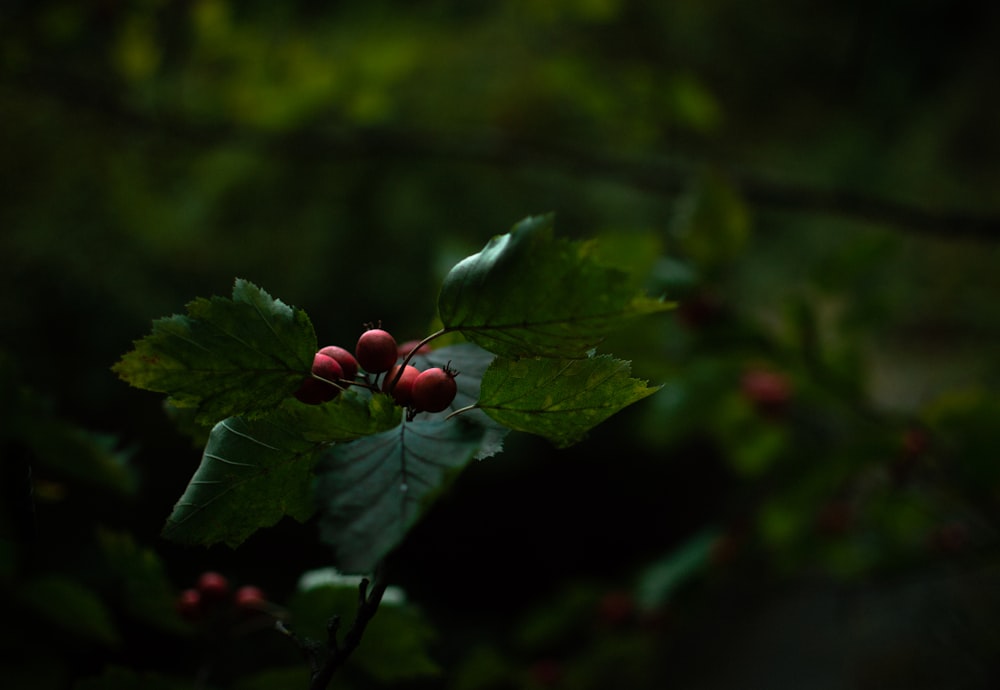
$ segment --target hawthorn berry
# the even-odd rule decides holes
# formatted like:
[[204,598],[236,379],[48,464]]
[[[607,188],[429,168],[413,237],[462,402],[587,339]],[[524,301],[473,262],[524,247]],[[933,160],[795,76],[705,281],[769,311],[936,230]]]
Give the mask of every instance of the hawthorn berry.
[[754,369],[745,373],[741,381],[741,389],[745,397],[761,412],[765,414],[781,413],[792,398],[792,385],[787,376],[779,372],[762,369]]
[[398,358],[398,349],[396,341],[391,334],[381,328],[371,328],[363,333],[360,337],[355,350],[355,355],[358,362],[368,373],[377,374],[388,371],[396,362]]
[[447,368],[434,367],[423,372],[414,380],[412,391],[412,406],[415,410],[425,412],[440,412],[447,408],[454,399],[457,393],[457,385],[455,381],[456,372]]
[[431,347],[427,344],[420,345],[421,340],[408,340],[398,345],[398,359],[406,358],[412,351],[416,354],[424,354],[430,351]]
[[236,590],[233,599],[235,605],[238,609],[243,611],[258,612],[262,610],[266,603],[265,595],[261,589],[253,585],[244,585]]
[[332,358],[337,361],[342,370],[342,378],[349,380],[353,380],[357,375],[359,369],[359,365],[354,355],[344,348],[334,345],[322,347],[317,354],[322,354]]
[[199,576],[196,586],[202,597],[207,602],[218,602],[223,600],[229,595],[229,583],[227,578],[218,572],[206,571]]
[[303,381],[299,388],[295,393],[295,397],[306,404],[319,404],[333,399],[341,390],[330,382],[335,382],[343,378],[343,371],[337,360],[325,354],[317,352],[314,357],[310,376]]
[[398,405],[403,406],[409,405],[412,400],[412,391],[414,383],[420,373],[413,365],[406,365],[403,369],[398,381],[393,384],[399,371],[400,365],[394,365],[387,373],[382,384],[382,391],[390,394]]
[[179,615],[186,620],[193,622],[201,619],[203,613],[202,606],[202,596],[200,591],[196,588],[190,588],[182,591],[177,597],[175,601],[175,608]]

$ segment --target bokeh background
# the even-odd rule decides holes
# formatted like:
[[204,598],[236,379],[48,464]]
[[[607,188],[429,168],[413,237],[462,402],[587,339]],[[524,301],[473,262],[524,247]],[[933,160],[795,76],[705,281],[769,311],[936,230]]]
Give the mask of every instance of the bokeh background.
[[224,0],[7,0],[0,9],[0,439],[3,455],[0,531],[0,685],[6,688],[306,688],[306,669],[291,644],[258,620],[209,628],[180,619],[172,600],[205,569],[258,586],[295,622],[318,608],[298,584],[302,573],[330,564],[312,524],[279,524],[236,549],[180,549],[158,532],[201,457],[199,447],[166,413],[158,396],[126,387],[109,369],[157,317],[180,312],[193,297],[228,294],[237,276],[308,312],[323,343],[351,344],[366,321],[382,320],[401,340],[430,332],[437,288],[449,267],[525,216],[552,211],[565,237],[612,237],[647,269],[649,290],[679,303],[672,314],[643,321],[606,345],[663,390],[608,421],[577,447],[557,451],[541,440],[511,436],[504,454],[468,468],[397,553],[394,576],[407,602],[376,618],[367,650],[332,687],[539,688],[991,688],[1000,683],[1000,577],[997,526],[1000,515],[1000,308],[1000,59],[1000,9],[987,2],[655,2],[651,0],[235,2]]

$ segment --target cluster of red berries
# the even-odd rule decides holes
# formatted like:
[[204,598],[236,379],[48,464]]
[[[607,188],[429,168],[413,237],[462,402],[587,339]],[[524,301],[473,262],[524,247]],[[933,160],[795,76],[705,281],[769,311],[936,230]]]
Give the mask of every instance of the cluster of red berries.
[[232,591],[228,578],[218,572],[208,571],[200,575],[194,587],[183,590],[177,597],[175,603],[176,609],[181,616],[190,622],[199,622],[214,614],[234,611],[252,613],[265,611],[268,605],[265,595],[261,589],[253,585],[244,585]]
[[439,412],[445,410],[453,401],[457,393],[456,372],[447,367],[435,367],[420,371],[412,364],[402,364],[413,351],[424,352],[428,347],[412,340],[399,345],[391,334],[382,328],[370,327],[359,337],[353,354],[344,348],[334,345],[324,347],[315,353],[310,376],[304,380],[294,395],[300,401],[307,404],[320,404],[333,399],[349,385],[361,385],[390,394],[398,405],[409,408],[412,412]]

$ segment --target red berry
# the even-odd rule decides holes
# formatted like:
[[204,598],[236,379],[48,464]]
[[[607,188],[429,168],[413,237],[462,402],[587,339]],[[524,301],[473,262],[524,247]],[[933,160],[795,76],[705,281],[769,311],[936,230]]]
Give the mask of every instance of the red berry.
[[261,611],[266,604],[266,599],[262,590],[254,585],[245,585],[236,590],[234,597],[234,603],[238,609],[246,611]]
[[393,387],[392,385],[399,371],[399,365],[394,365],[387,373],[382,384],[382,390],[391,394],[396,403],[401,406],[405,406],[411,403],[413,385],[420,373],[413,365],[406,365],[398,381]]
[[311,373],[315,376],[330,382],[336,382],[343,378],[344,374],[343,369],[336,359],[326,354],[317,352],[314,358]]
[[743,377],[741,383],[742,393],[763,413],[774,413],[779,412],[785,407],[792,397],[792,386],[788,378],[783,373],[760,369],[748,371]]
[[455,372],[445,369],[435,367],[420,373],[413,383],[412,396],[412,407],[418,411],[439,412],[447,408],[455,398],[457,391],[457,385],[455,381]]
[[421,345],[419,340],[408,340],[398,345],[398,358],[405,358],[415,349],[414,354],[424,354],[430,351],[431,347],[427,344]]
[[635,611],[635,603],[630,593],[623,591],[612,591],[605,594],[601,599],[598,606],[598,612],[600,620],[609,625],[616,626],[624,623],[631,619]]
[[560,683],[564,675],[564,670],[562,664],[555,660],[551,659],[543,659],[533,663],[529,669],[530,675],[535,682],[544,687],[554,687]]
[[342,370],[342,378],[349,380],[353,380],[357,375],[359,367],[358,362],[352,353],[341,347],[334,345],[322,347],[317,354],[323,354],[336,360]]
[[200,619],[203,613],[202,609],[201,592],[195,588],[184,589],[175,600],[175,607],[179,615],[186,620],[194,622]]
[[223,575],[214,571],[209,571],[201,574],[197,581],[197,588],[206,602],[216,602],[224,600],[229,595],[229,584],[228,579]]
[[393,336],[386,331],[378,328],[372,328],[363,333],[359,339],[355,351],[356,358],[360,365],[369,373],[376,374],[388,371],[396,362],[398,358],[398,348]]
[[343,378],[343,370],[335,359],[320,353],[316,353],[312,364],[310,377],[304,380],[295,394],[296,399],[308,404],[318,404],[332,400],[341,390],[332,383]]

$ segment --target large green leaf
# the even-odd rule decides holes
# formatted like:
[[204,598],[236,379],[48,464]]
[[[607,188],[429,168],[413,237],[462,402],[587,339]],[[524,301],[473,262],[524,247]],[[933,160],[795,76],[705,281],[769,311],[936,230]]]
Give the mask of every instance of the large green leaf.
[[478,407],[495,420],[509,428],[545,436],[561,447],[580,441],[587,431],[623,408],[655,392],[659,387],[648,387],[645,381],[630,378],[630,363],[608,356],[599,356],[586,359],[557,360],[546,358],[520,359],[497,358],[484,375]]
[[328,450],[318,465],[316,490],[321,507],[321,538],[334,548],[338,568],[348,574],[372,572],[380,559],[401,543],[406,533],[417,521],[431,498],[443,488],[453,472],[467,464],[480,450],[484,433],[483,428],[458,418],[449,420],[431,419],[403,423],[394,429],[360,439],[351,443],[337,445]]
[[276,407],[293,392],[310,369],[317,344],[315,332],[305,312],[290,307],[249,282],[239,278],[235,283],[231,300],[222,297],[198,298],[187,305],[188,315],[175,315],[154,321],[151,334],[140,340],[113,368],[122,379],[139,388],[168,394],[170,403],[179,407],[195,407],[197,422],[208,425],[231,416],[254,416]]
[[273,525],[286,514],[302,522],[313,513],[315,506],[312,494],[312,471],[318,452],[332,443],[347,441],[396,425],[400,416],[399,409],[389,403],[387,396],[377,395],[370,398],[348,392],[321,406],[310,406],[291,400],[267,416],[255,419],[236,417],[221,421],[212,430],[199,467],[168,520],[164,530],[164,536],[183,543],[208,544],[223,542],[235,547],[259,528]]
[[446,330],[459,331],[471,341],[495,353],[510,356],[542,356],[579,359],[632,317],[668,310],[672,305],[637,292],[634,278],[627,272],[601,263],[600,252],[594,243],[563,240],[554,237],[552,215],[524,219],[508,233],[493,238],[482,251],[457,263],[445,278],[438,300],[439,315]]

